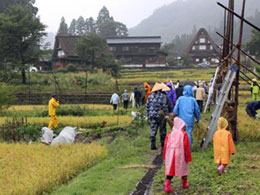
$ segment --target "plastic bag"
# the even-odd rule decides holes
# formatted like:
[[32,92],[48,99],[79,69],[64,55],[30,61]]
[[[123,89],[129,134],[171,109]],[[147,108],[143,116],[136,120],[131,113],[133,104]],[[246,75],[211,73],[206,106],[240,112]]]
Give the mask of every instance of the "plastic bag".
[[52,140],[51,145],[64,144],[68,144],[73,143],[77,134],[76,129],[76,127],[72,127],[68,126],[64,128],[57,137]]
[[41,130],[42,132],[42,136],[40,140],[42,143],[50,145],[48,144],[52,144],[51,143],[53,139],[54,134],[52,130],[48,129],[47,127],[43,127]]

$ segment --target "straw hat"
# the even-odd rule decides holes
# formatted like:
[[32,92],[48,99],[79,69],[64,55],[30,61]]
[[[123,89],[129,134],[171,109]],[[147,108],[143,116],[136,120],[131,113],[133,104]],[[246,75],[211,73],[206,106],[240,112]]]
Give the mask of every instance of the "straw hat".
[[162,90],[162,85],[161,84],[156,82],[151,92],[153,93],[153,92],[157,91]]
[[258,82],[257,81],[255,78],[251,80],[254,82]]
[[163,91],[170,91],[171,90],[166,84],[162,83],[161,82],[162,90]]

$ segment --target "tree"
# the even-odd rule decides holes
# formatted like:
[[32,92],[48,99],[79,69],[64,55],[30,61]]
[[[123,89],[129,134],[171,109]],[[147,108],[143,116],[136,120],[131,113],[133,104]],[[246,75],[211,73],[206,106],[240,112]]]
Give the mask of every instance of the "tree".
[[68,30],[68,34],[72,35],[76,35],[76,25],[77,23],[75,19],[74,18],[71,22],[70,26]]
[[85,22],[83,17],[81,16],[80,16],[77,21],[76,28],[76,32],[77,34],[82,36],[83,35],[85,34],[85,28],[86,30],[85,26]]
[[1,0],[0,3],[0,13],[5,11],[9,6],[18,4],[24,6],[29,5],[29,6],[32,10],[35,15],[37,14],[38,10],[38,8],[33,6],[35,2],[35,0]]
[[119,22],[115,22],[116,24],[116,36],[120,37],[124,37],[128,36],[128,30],[125,24]]
[[104,5],[103,7],[100,11],[97,18],[97,24],[100,24],[108,20],[112,20],[110,19],[114,20],[110,17],[110,14],[108,10]]
[[260,32],[254,29],[252,31],[252,35],[251,40],[247,43],[246,47],[247,49],[250,53],[250,54],[254,55],[258,58],[260,58]]
[[84,36],[78,41],[76,46],[78,55],[83,58],[84,58],[87,64],[90,64],[96,66],[99,59],[102,55],[107,53],[107,47],[108,47],[105,40],[97,35],[93,34],[91,35],[86,35]]
[[45,35],[44,31],[45,27],[40,21],[39,17],[35,16],[29,4],[25,6],[19,5],[10,6],[5,12],[0,14],[0,55],[3,57],[4,61],[19,69],[21,73],[22,77],[22,82],[26,85],[26,77],[25,72],[27,68],[27,64],[36,62],[40,54],[40,42],[43,35]]
[[116,23],[114,21],[110,20],[107,20],[103,22],[98,24],[98,35],[104,38],[109,37],[115,37],[116,35]]
[[63,17],[62,16],[61,20],[58,32],[57,34],[60,35],[67,35],[68,33],[68,26],[65,21],[65,18]]
[[178,55],[176,48],[175,43],[171,42],[173,43],[170,43],[163,45],[162,50],[163,51],[167,53],[168,54],[167,58],[167,62],[171,65],[173,66],[177,65],[176,58]]
[[97,34],[104,38],[108,37],[112,37],[119,36],[117,37],[127,36],[127,32],[128,32],[126,25],[125,25],[122,23],[114,21],[113,17],[110,16],[108,9],[104,6],[100,11],[98,16],[97,19]]
[[187,53],[183,53],[182,57],[184,65],[190,65],[191,63],[191,58],[189,54]]
[[108,47],[106,40],[102,38],[95,34],[90,34],[92,35],[86,35],[84,36],[78,41],[76,46],[78,55],[85,60],[86,64],[89,65],[96,67],[105,68],[103,69],[115,67],[116,65],[113,55],[109,52]]
[[86,27],[86,34],[95,34],[96,32],[95,22],[93,18],[91,17],[89,18],[87,18],[85,23]]

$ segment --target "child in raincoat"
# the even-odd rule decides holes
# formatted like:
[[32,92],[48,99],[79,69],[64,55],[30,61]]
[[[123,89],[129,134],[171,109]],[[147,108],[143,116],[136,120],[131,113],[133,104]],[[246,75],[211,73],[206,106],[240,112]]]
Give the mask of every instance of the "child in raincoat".
[[227,130],[228,125],[228,121],[225,118],[221,117],[220,117],[218,121],[218,129],[215,133],[213,137],[214,158],[214,162],[219,165],[217,169],[218,174],[220,175],[224,173],[226,173],[225,168],[231,161],[231,157],[230,159],[231,154],[235,154],[236,152],[234,144],[231,133]]
[[185,122],[180,118],[175,116],[174,121],[174,125],[171,132],[168,134],[165,140],[163,155],[163,159],[165,162],[165,173],[166,177],[164,185],[165,185],[165,192],[168,193],[174,192],[171,188],[171,179],[175,176],[181,176],[182,178],[182,185],[183,189],[187,188],[190,186],[187,182],[187,178],[189,170],[189,165],[188,163],[192,161],[190,146],[190,142],[188,136],[188,134],[183,130],[187,127],[186,126]]

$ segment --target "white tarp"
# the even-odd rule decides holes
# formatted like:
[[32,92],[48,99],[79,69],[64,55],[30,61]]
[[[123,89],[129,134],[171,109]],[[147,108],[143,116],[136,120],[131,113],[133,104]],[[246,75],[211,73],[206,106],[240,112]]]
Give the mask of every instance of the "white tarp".
[[40,140],[41,142],[47,144],[51,144],[51,143],[53,139],[54,134],[52,130],[48,129],[47,127],[43,127],[41,130],[42,132],[42,136]]
[[68,126],[64,128],[57,137],[52,140],[51,145],[64,144],[68,144],[73,143],[77,134],[76,129],[76,127],[72,127]]

